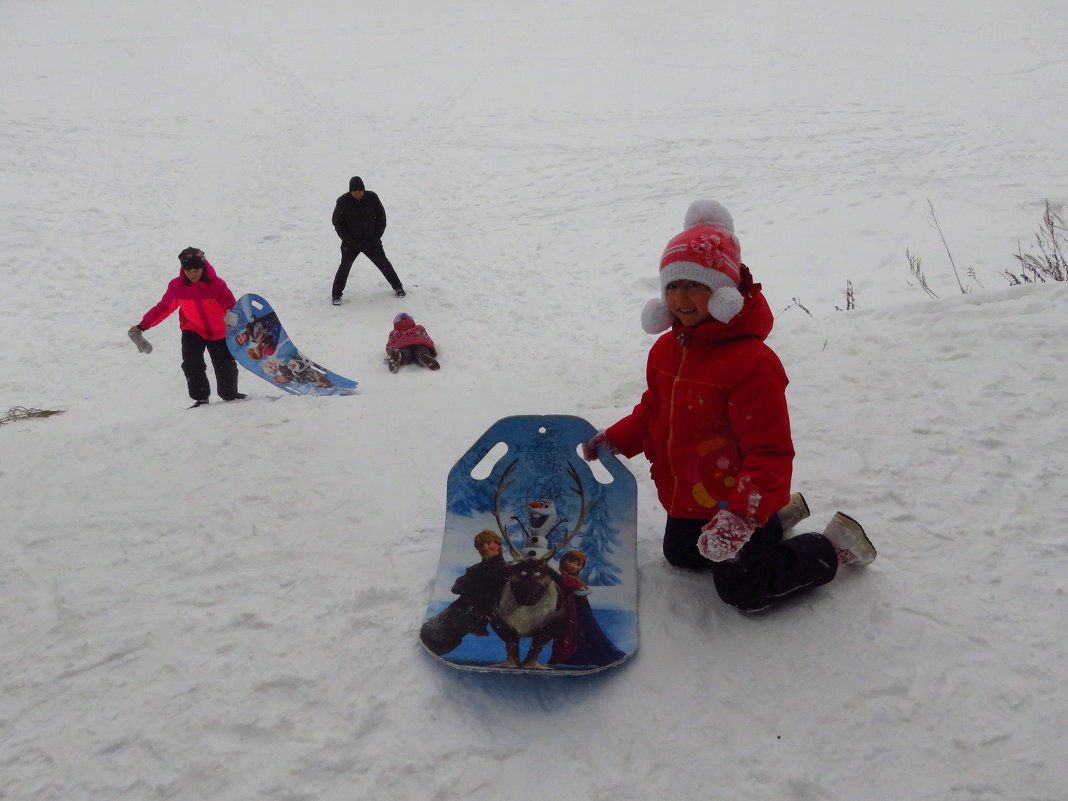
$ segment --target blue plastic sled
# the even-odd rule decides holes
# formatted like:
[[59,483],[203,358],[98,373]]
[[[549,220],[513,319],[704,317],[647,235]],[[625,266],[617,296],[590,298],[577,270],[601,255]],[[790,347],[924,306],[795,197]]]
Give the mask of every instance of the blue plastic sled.
[[456,668],[475,671],[564,675],[587,674],[618,665],[637,652],[638,640],[636,545],[636,484],[629,470],[604,448],[599,463],[587,464],[578,453],[578,446],[596,434],[593,425],[575,416],[512,416],[496,422],[453,467],[448,477],[446,521],[437,576],[420,636],[423,645],[438,658]]
[[234,310],[237,316],[236,323],[227,329],[227,345],[237,361],[244,368],[280,389],[292,394],[333,395],[354,395],[357,382],[343,377],[324,368],[304,355],[290,339],[268,301],[258,295],[246,294],[237,300]]

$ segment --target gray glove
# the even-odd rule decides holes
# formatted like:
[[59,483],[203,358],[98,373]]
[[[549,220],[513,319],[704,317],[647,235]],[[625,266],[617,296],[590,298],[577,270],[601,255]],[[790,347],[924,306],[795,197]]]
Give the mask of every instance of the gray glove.
[[142,353],[148,354],[152,352],[153,346],[145,339],[141,330],[135,326],[128,329],[128,335],[132,342],[137,346],[138,350]]

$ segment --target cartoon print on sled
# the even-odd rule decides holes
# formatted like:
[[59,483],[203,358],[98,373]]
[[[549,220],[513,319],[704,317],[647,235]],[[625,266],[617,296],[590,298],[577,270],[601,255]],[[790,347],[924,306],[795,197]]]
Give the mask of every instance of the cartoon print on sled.
[[254,374],[291,394],[312,394],[319,395],[352,394],[355,390],[356,382],[329,371],[303,354],[291,340],[282,325],[277,314],[266,300],[258,295],[246,294],[237,300],[234,310],[234,320],[228,327],[226,340],[229,349],[240,365]]
[[[456,668],[486,671],[591,672],[620,663],[633,653],[637,645],[637,620],[635,534],[636,503],[633,476],[617,462],[606,484],[574,456],[577,441],[593,427],[580,418],[564,416],[504,418],[488,431],[450,471],[447,522],[435,592],[419,635],[426,649]],[[498,461],[485,478],[475,479],[471,472],[500,437],[516,450],[515,458]],[[482,561],[469,565],[471,532],[483,528],[474,541]]]

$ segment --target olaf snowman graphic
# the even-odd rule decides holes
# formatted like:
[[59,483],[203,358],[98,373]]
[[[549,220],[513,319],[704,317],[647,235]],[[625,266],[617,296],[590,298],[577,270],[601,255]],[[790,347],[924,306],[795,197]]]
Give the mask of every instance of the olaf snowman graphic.
[[554,529],[566,522],[566,518],[559,518],[556,509],[555,502],[549,498],[543,498],[527,502],[529,529],[518,516],[513,515],[513,519],[517,521],[523,531],[525,538],[522,545],[519,549],[524,559],[537,559],[549,552],[549,539]]

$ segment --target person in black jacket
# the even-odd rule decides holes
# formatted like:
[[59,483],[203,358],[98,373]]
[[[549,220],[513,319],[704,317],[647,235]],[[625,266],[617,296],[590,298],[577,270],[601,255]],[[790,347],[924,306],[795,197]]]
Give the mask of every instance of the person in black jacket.
[[378,195],[374,192],[365,190],[363,181],[358,175],[349,180],[349,192],[337,199],[331,222],[341,240],[341,261],[332,285],[332,303],[339,306],[351,267],[358,255],[362,252],[372,261],[389,283],[398,297],[405,297],[406,293],[399,278],[384,251],[381,239],[386,227],[386,214]]
[[481,558],[480,562],[467,568],[464,574],[456,578],[450,592],[460,596],[438,614],[426,620],[421,627],[420,636],[425,646],[440,657],[458,647],[465,636],[470,633],[480,637],[488,636],[488,626],[493,608],[498,600],[509,575],[509,566],[502,554],[502,541],[500,536],[491,530],[485,530],[475,535],[473,543]]

